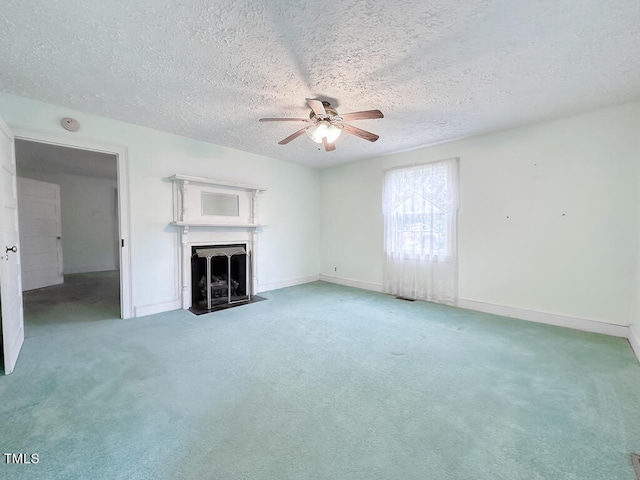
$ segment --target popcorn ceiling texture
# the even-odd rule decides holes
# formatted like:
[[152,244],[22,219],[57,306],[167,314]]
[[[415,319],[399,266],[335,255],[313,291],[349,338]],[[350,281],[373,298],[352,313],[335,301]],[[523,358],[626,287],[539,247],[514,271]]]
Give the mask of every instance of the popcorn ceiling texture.
[[[321,2],[228,0],[111,0],[107,2],[71,0],[3,0],[0,21],[0,90],[6,92],[309,166],[322,167],[563,116],[640,99],[640,3],[636,0],[442,1],[325,0]],[[258,117],[308,115],[305,97],[328,99],[341,113],[378,108],[386,115],[384,119],[353,122],[381,136],[374,144],[343,134],[335,152],[326,153],[304,135],[283,147],[276,143],[303,126],[293,123],[258,123]]]

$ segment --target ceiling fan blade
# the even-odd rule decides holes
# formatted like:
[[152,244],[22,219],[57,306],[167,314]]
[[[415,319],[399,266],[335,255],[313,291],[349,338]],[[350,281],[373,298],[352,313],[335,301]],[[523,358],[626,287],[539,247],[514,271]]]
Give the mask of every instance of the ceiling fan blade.
[[291,135],[280,141],[278,144],[283,145],[284,145],[304,134],[309,127],[304,127]]
[[286,121],[296,121],[307,122],[311,121],[309,119],[301,118],[262,118],[258,120],[261,122]]
[[364,111],[341,114],[340,115],[345,121],[360,120],[371,119],[384,118],[384,116],[380,110],[367,110],[369,111]]
[[326,152],[333,151],[336,149],[335,144],[331,142],[332,143],[328,142],[328,141],[326,137],[322,137],[324,138],[322,139]]
[[316,115],[326,115],[326,112],[323,104],[320,100],[310,99],[306,99],[307,102]]
[[377,135],[372,133],[347,124],[343,124],[343,130],[350,134],[360,137],[371,142],[375,142],[380,137]]

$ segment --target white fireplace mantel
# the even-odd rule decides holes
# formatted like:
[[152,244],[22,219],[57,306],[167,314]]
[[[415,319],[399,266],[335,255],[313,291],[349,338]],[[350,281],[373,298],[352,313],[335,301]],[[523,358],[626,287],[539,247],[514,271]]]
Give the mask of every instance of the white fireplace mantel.
[[[213,179],[175,174],[169,178],[173,184],[174,211],[172,224],[178,226],[244,227],[259,227],[257,205],[257,195],[267,189],[263,187],[239,183],[219,181]],[[204,196],[209,194],[218,196],[237,201],[237,213],[217,214],[205,211]]]
[[168,179],[172,182],[174,208],[172,225],[178,227],[179,240],[182,301],[182,308],[186,309],[191,307],[191,250],[193,246],[245,243],[250,256],[251,276],[252,280],[251,291],[257,294],[258,277],[257,270],[258,230],[263,226],[258,219],[258,195],[267,189],[263,187],[239,183],[227,182],[207,178],[175,174]]

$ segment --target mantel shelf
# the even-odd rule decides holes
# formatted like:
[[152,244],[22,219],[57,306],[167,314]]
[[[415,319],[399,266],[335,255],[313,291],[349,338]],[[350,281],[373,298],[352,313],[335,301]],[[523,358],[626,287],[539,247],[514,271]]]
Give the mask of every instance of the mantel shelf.
[[246,190],[251,191],[263,192],[267,190],[265,187],[234,182],[228,182],[211,179],[203,177],[190,176],[186,175],[175,174],[168,179],[174,181],[184,181],[205,184],[228,187],[242,189]]
[[210,227],[233,228],[255,228],[267,226],[263,224],[253,223],[209,223],[197,222],[179,221],[175,221],[170,224],[175,226],[196,227]]

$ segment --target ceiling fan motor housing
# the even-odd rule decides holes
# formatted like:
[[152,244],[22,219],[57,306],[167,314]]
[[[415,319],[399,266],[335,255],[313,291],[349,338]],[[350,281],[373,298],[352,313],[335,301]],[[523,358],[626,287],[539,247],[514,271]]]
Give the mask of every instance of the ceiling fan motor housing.
[[[325,109],[326,116],[321,116],[316,120],[339,120],[332,117],[338,117],[338,111],[331,107],[329,103],[323,100],[323,105]],[[312,109],[308,117],[312,120],[316,117],[318,117]]]

